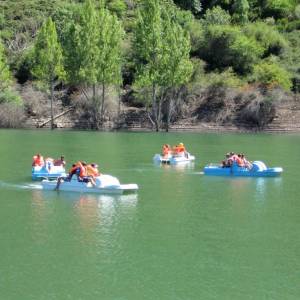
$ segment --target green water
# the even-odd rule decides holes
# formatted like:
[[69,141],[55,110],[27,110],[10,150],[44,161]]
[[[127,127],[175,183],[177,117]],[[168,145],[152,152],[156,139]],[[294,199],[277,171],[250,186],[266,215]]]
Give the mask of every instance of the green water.
[[[300,135],[264,135],[173,133],[118,133],[0,130],[0,299],[48,299],[76,299],[157,300],[222,299],[300,299],[300,183],[299,178],[300,156]],[[122,183],[137,183],[140,189],[137,195],[128,195],[115,197],[61,192],[46,192],[30,188],[31,158],[37,152],[54,157],[64,154],[69,165],[79,159],[98,163],[101,171],[118,177]],[[221,161],[227,151],[245,152],[250,160],[263,160],[270,166],[282,166],[285,172],[281,178],[239,178],[205,177],[201,172],[204,164]],[[174,144],[182,141],[197,158],[194,166],[183,168],[153,165],[152,158],[164,143]]]

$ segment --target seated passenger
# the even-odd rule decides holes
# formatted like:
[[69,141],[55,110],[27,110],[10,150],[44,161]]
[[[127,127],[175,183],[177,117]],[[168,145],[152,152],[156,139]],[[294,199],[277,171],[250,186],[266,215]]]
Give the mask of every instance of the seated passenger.
[[42,155],[38,153],[38,155],[37,153],[34,157],[33,155],[33,159],[32,166],[43,166],[44,164],[44,160],[43,156],[40,156]]
[[232,160],[230,160],[230,155],[228,152],[225,157],[225,160],[222,161],[222,166],[223,168],[230,167],[232,164]]
[[245,167],[250,170],[252,167],[252,163],[247,160],[244,154],[241,154],[241,158]]
[[101,175],[100,174],[100,173],[98,169],[98,165],[93,163],[91,164],[87,164],[86,168],[87,172],[87,176],[90,176],[94,178]]
[[186,151],[185,147],[183,143],[180,143],[174,147],[173,148],[174,155],[179,156],[181,156],[185,155]]
[[65,167],[66,163],[64,159],[64,156],[61,156],[60,159],[54,160],[54,166],[60,166]]
[[79,172],[78,181],[87,183],[90,182],[95,188],[96,184],[94,178],[90,176],[88,176],[87,169],[87,163],[83,162],[78,162],[79,170]]
[[244,162],[242,158],[242,154],[238,154],[237,157],[236,162],[239,167],[244,167],[244,165],[245,167]]
[[170,146],[168,144],[164,144],[162,148],[162,154],[163,158],[168,158],[169,155],[171,151]]

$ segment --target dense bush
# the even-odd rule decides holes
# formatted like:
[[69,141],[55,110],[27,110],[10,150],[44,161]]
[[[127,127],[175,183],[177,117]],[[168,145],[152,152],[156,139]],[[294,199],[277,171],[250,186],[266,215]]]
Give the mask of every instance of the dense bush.
[[259,58],[262,56],[264,48],[252,37],[248,37],[242,33],[239,27],[214,25],[212,25],[207,27],[204,42],[202,48],[198,51],[201,58],[208,62],[208,66],[210,70],[219,69],[224,69],[232,66],[235,72],[242,74],[251,71],[252,65],[258,62]]
[[291,89],[292,83],[290,78],[290,74],[276,63],[267,61],[262,61],[262,62],[254,66],[253,76],[253,80],[256,82],[269,89],[280,86],[281,87],[287,90]]

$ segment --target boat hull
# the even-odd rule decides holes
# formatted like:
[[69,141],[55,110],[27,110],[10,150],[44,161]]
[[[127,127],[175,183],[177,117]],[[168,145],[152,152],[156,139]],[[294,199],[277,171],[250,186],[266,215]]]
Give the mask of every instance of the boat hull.
[[189,163],[194,161],[195,160],[195,156],[191,155],[188,153],[185,155],[175,156],[171,155],[168,157],[163,157],[163,156],[159,154],[155,154],[154,158],[153,156],[153,161],[156,163],[161,164],[170,164],[172,165]]
[[205,175],[220,176],[225,176],[248,177],[276,177],[281,175],[283,171],[284,170],[280,167],[271,168],[267,168],[263,162],[255,161],[257,162],[253,162],[253,166],[250,170],[244,167],[240,167],[236,165],[234,165],[231,167],[223,167],[215,165],[209,165],[205,167],[203,171]]
[[[117,178],[107,175],[102,175],[96,178],[96,184],[95,188],[91,183],[79,182],[76,177],[70,181],[62,181],[59,186],[57,190],[62,191],[74,192],[85,193],[110,194],[122,194],[127,193],[134,192],[138,190],[138,184],[120,184]],[[57,184],[57,180],[43,180],[41,184],[44,190],[56,190]]]

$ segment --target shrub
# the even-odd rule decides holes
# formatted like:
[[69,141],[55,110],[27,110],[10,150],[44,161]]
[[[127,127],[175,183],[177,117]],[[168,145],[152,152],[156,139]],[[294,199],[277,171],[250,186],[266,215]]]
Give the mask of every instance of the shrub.
[[209,69],[225,69],[232,66],[235,71],[240,74],[243,74],[250,71],[253,65],[258,62],[263,53],[263,49],[260,45],[254,38],[245,36],[239,27],[215,25],[207,26],[203,45],[199,51],[200,58],[201,58],[208,62]]
[[19,128],[23,126],[23,123],[25,119],[23,108],[22,106],[14,104],[15,103],[1,103],[0,106],[0,127],[5,128]]
[[294,6],[293,0],[266,0],[263,9],[263,14],[265,17],[269,17],[272,16],[276,19],[279,19],[287,16],[293,12]]
[[243,31],[247,37],[255,39],[260,45],[264,50],[264,56],[268,56],[272,54],[277,55],[281,54],[288,45],[288,44],[284,36],[277,31],[276,28],[263,22],[258,22],[254,23],[250,23],[246,25],[243,29]]
[[231,17],[229,13],[221,8],[220,6],[216,6],[211,9],[207,9],[203,17],[202,22],[203,24],[207,26],[210,25],[229,25],[231,21]]
[[22,103],[22,101],[20,97],[17,92],[16,92],[9,88],[6,89],[0,92],[0,104],[6,103],[10,103],[16,105],[21,105]]
[[262,62],[254,66],[253,77],[253,81],[257,82],[264,87],[268,89],[271,89],[279,86],[286,90],[290,89],[292,85],[291,79],[291,75],[284,69],[276,63],[268,61],[262,61]]

